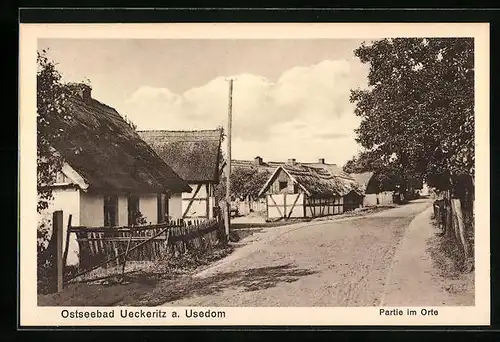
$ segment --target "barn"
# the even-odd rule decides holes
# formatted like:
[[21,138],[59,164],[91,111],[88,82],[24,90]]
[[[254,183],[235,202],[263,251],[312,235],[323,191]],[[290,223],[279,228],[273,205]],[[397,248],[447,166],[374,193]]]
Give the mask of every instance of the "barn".
[[222,129],[208,130],[177,131],[167,130],[151,130],[138,132],[142,139],[152,147],[156,152],[182,179],[186,180],[193,191],[176,194],[182,202],[181,212],[175,214],[185,219],[210,219],[214,217],[214,210],[217,205],[214,196],[214,188],[219,183],[221,154]]
[[347,176],[340,177],[321,167],[314,167],[296,163],[292,160],[287,163],[277,167],[259,193],[266,198],[267,218],[270,219],[308,217],[315,217],[340,214],[346,211],[361,207],[363,195],[355,180]]
[[394,200],[395,192],[398,188],[399,179],[396,177],[391,177],[383,174],[371,172],[366,172],[362,173],[354,173],[349,175],[360,184],[360,186],[364,193],[363,206],[390,205],[394,204]]

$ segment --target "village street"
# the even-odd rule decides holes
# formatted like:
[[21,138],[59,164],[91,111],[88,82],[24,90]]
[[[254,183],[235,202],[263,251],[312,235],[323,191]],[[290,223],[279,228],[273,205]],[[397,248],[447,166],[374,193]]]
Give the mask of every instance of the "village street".
[[[240,248],[230,256],[196,275],[194,280],[201,286],[179,300],[163,304],[170,306],[368,306],[385,305],[388,288],[392,291],[396,287],[408,296],[391,297],[389,305],[405,305],[405,299],[426,292],[425,288],[419,288],[416,294],[404,292],[422,280],[422,273],[429,273],[430,261],[426,251],[426,241],[434,233],[429,229],[431,200],[421,199],[399,207],[362,217],[341,219],[337,221],[320,221],[273,228],[259,236],[259,232],[248,239],[258,239]],[[438,292],[435,305],[443,305]],[[408,255],[415,264],[408,268]],[[408,237],[416,241],[408,241],[407,230],[412,234]],[[408,228],[414,219],[412,229]],[[437,286],[434,291],[441,291]]]

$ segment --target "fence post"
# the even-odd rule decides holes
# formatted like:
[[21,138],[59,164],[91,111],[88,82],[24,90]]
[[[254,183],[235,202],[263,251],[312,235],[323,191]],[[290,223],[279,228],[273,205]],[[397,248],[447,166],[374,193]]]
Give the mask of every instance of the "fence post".
[[223,219],[225,230],[224,229],[225,234],[225,238],[227,242],[229,240],[230,226],[230,220],[231,210],[230,203],[226,202],[225,201],[223,208],[223,214],[224,219]]
[[457,232],[463,248],[465,259],[467,260],[469,256],[468,245],[465,235],[465,229],[464,225],[463,214],[461,206],[460,199],[453,199],[452,201],[453,205],[454,213],[456,217],[457,225]]
[[72,214],[70,214],[68,219],[68,223],[67,228],[65,246],[63,256],[63,271],[66,266],[67,264],[67,259],[69,247],[69,242],[71,230],[72,218]]
[[54,255],[56,272],[55,272],[57,288],[57,292],[62,291],[63,287],[63,211],[60,210],[53,213],[53,228],[52,233],[56,243],[55,250],[55,257]]
[[445,214],[446,212],[445,221],[445,234],[449,237],[451,237],[454,232],[453,229],[453,221],[451,204],[449,200],[447,198],[445,201]]
[[132,238],[133,235],[131,231],[130,235],[129,240],[128,240],[126,249],[123,262],[122,269],[122,273],[121,275],[123,281],[123,277],[125,270],[126,264],[129,251]]

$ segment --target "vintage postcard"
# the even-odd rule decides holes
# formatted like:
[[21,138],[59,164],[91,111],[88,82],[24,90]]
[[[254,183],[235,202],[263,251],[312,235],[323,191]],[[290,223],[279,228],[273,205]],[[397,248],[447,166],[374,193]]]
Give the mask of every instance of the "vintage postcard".
[[488,23],[193,24],[20,24],[20,223],[19,326],[63,326],[334,325],[490,325],[489,204],[489,31]]

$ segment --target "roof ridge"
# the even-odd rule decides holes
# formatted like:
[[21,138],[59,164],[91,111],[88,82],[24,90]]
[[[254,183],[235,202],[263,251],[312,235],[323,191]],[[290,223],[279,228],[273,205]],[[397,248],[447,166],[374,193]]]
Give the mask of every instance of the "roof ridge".
[[[93,97],[84,100],[78,96],[69,96],[68,100],[71,101],[71,111],[73,119],[67,122],[59,121],[71,133],[67,139],[62,140],[55,138],[51,141],[53,146],[80,175],[87,180],[91,188],[110,191],[123,192],[146,191],[155,192],[169,189],[175,192],[189,191],[189,187],[186,181],[182,179],[145,143],[133,129],[128,126],[124,118],[117,109]],[[103,174],[96,171],[102,167],[105,163],[111,166],[111,170]],[[75,153],[74,147],[80,148],[81,153]],[[84,157],[92,154],[90,160]],[[88,139],[89,135],[96,139]],[[55,129],[56,125],[50,128]]]
[[197,142],[210,140],[214,141],[218,141],[220,139],[214,138],[205,138],[204,140],[196,139],[178,139],[174,142]]
[[[321,167],[321,165],[328,166],[335,166],[340,168],[341,167],[337,164],[333,163],[328,163],[308,162],[303,162],[297,161],[296,160],[295,165],[302,165],[312,167]],[[287,164],[287,161],[267,161],[263,160],[263,163],[286,164]],[[238,161],[249,162],[253,162],[253,160],[243,159],[233,159],[231,160]]]
[[[324,162],[326,163],[312,162],[301,162],[304,164],[310,164],[321,165],[334,166],[332,165],[338,166],[338,164],[334,163],[328,163]],[[300,163],[299,161],[298,163]]]
[[136,130],[139,132],[163,132],[182,133],[201,132],[219,132],[222,130],[220,129],[209,129],[191,130],[167,130],[156,129],[152,130]]

